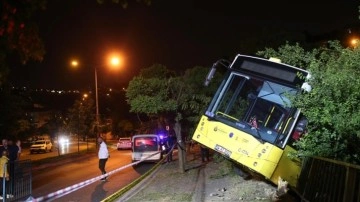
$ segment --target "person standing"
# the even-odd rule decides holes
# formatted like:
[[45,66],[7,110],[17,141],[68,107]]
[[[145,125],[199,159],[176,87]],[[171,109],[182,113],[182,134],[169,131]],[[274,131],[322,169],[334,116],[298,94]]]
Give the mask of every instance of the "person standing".
[[208,147],[207,147],[204,145],[200,144],[201,154],[202,163],[203,162],[209,161],[209,151]]
[[18,157],[19,147],[15,144],[14,143],[13,138],[10,138],[6,141],[8,141],[7,146],[8,144],[8,153],[9,163],[9,167],[10,181],[9,179],[10,187],[9,194],[7,194],[11,197],[13,197],[12,193],[13,194],[15,190],[16,176],[15,177],[16,170],[18,167]]
[[17,160],[20,160],[21,152],[22,152],[21,149],[21,141],[19,140],[16,141],[16,145],[18,148],[18,153]]
[[7,138],[3,138],[2,141],[2,145],[0,147],[0,155],[2,156],[3,155],[3,151],[5,151],[6,150],[9,154],[8,139]]
[[19,159],[18,158],[19,147],[15,144],[14,143],[13,139],[9,138],[11,139],[8,139],[8,144],[7,142],[9,159],[10,163],[12,163]]
[[[104,141],[102,137],[98,137],[99,149],[98,153],[99,163],[99,168],[102,174],[102,175],[106,174],[106,170],[105,169],[106,163],[109,157],[109,152],[107,146],[107,145]],[[107,177],[103,177],[102,179],[101,177],[101,181],[106,181]]]
[[0,200],[3,200],[3,197],[7,197],[4,195],[7,193],[3,193],[3,187],[5,184],[5,190],[8,191],[7,189],[9,181],[9,171],[8,173],[9,168],[8,164],[9,160],[8,156],[8,152],[7,150],[3,150],[1,154],[2,154],[1,158],[0,159],[0,183]]
[[173,149],[174,145],[176,142],[176,136],[175,131],[174,129],[170,129],[168,135],[166,143],[167,145],[167,151],[168,155],[167,158],[167,162],[171,162],[173,159]]

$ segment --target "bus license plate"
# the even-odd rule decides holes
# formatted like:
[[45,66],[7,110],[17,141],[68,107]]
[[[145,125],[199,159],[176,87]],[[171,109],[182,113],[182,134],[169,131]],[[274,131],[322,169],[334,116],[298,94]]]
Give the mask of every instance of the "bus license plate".
[[230,157],[231,153],[232,152],[228,150],[221,146],[217,144],[215,147],[215,150],[224,155],[228,157]]

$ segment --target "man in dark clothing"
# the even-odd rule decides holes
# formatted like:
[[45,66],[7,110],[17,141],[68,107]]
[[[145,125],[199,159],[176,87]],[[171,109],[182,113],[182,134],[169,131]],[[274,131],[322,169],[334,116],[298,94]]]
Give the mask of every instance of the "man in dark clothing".
[[202,162],[209,161],[209,149],[205,146],[200,144],[201,154],[201,156]]
[[175,143],[176,145],[176,135],[174,129],[170,129],[169,132],[167,139],[167,143],[166,141],[168,153],[167,160],[167,162],[171,162],[173,160],[172,156],[173,158],[173,148]]
[[2,145],[0,147],[0,154],[2,157],[3,151],[7,151],[9,155],[9,152],[8,139],[4,138],[3,140],[2,138]]
[[12,141],[14,140],[9,139],[8,142],[9,157],[9,161],[12,162],[16,161],[17,159],[18,161],[18,157],[19,147]]
[[0,147],[0,155],[2,154],[5,149],[8,153],[9,161],[12,162],[17,160],[18,158],[19,147],[15,144],[14,145],[12,140],[8,140],[7,138],[3,138],[2,141],[2,145]]

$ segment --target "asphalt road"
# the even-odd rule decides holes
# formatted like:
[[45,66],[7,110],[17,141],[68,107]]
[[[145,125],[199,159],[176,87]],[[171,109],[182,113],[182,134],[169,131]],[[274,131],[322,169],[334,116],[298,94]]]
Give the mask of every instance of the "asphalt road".
[[[84,157],[70,161],[56,162],[56,165],[52,165],[42,166],[41,169],[34,169],[32,175],[33,175],[32,184],[32,196],[35,200],[44,197],[46,201],[68,201],[87,202],[92,201],[97,202],[109,196],[133,181],[149,170],[149,169],[156,164],[143,164],[134,168],[132,166],[128,166],[131,162],[131,151],[127,150],[117,151],[114,146],[108,144],[110,152],[110,157],[106,165],[106,169],[108,173],[111,173],[107,181],[103,182],[99,180],[100,174],[98,167],[98,161],[96,152],[86,154]],[[66,188],[71,189],[70,193],[63,194],[55,193],[60,190],[64,190]],[[85,186],[79,186],[80,184],[86,182],[89,184]],[[49,194],[55,195],[52,197],[48,197]],[[31,154],[35,156],[39,154]]]

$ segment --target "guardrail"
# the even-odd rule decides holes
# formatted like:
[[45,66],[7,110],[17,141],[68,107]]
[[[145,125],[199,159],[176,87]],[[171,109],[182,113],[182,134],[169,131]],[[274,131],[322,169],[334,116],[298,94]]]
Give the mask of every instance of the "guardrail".
[[303,198],[309,201],[324,202],[360,202],[360,166],[338,161],[319,157],[307,157],[303,162],[302,170],[298,182],[297,190]]

